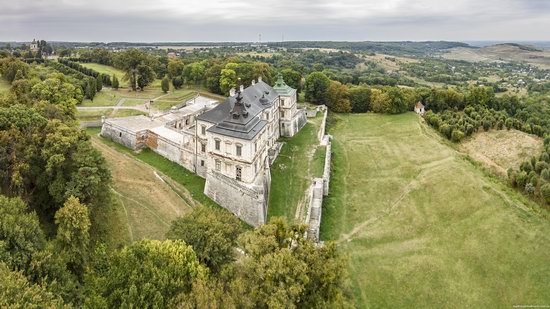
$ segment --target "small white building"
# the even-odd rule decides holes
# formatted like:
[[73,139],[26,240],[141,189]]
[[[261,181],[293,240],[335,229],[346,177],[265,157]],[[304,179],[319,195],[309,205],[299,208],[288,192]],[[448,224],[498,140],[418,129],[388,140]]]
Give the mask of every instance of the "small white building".
[[414,111],[418,114],[423,115],[425,112],[425,107],[420,101],[418,102],[417,102],[414,108]]

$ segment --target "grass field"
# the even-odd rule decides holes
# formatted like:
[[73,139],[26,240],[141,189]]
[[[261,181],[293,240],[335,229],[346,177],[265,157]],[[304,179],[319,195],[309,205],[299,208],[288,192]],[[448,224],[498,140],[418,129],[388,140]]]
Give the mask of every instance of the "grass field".
[[101,116],[112,117],[122,117],[142,115],[147,115],[147,113],[138,110],[126,109],[120,109],[116,110],[109,108],[110,109],[87,110],[77,110],[77,119],[81,121],[96,121],[101,120]]
[[508,308],[514,305],[550,305],[550,227],[548,213],[512,190],[497,178],[490,177],[446,144],[434,131],[422,124],[416,115],[410,113],[396,116],[371,115],[333,115],[328,132],[333,135],[333,173],[330,196],[324,201],[321,239],[337,241],[349,258],[348,262],[352,293],[357,306],[361,308]]
[[79,63],[83,66],[94,70],[102,74],[107,74],[111,76],[116,75],[119,81],[120,85],[120,87],[128,87],[128,82],[124,81],[123,82],[123,77],[125,74],[124,72],[111,66],[94,63]]
[[515,130],[492,130],[488,132],[480,132],[463,142],[460,146],[460,150],[466,152],[475,160],[480,162],[496,173],[502,176],[506,176],[508,168],[512,168],[517,169],[522,162],[534,156],[539,156],[543,149],[543,142],[542,138],[519,131]]
[[303,127],[301,131],[292,138],[282,139],[285,143],[279,155],[271,167],[271,174],[272,178],[268,213],[268,217],[281,216],[285,216],[291,222],[305,214],[304,210],[307,202],[307,191],[314,177],[322,177],[324,161],[324,154],[327,147],[321,147],[317,138],[317,132],[323,117],[319,116],[312,119]]

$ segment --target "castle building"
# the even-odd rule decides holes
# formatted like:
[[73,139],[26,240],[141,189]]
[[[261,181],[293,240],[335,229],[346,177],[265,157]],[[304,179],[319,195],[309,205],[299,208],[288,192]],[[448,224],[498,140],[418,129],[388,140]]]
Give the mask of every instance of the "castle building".
[[37,52],[39,49],[39,45],[38,41],[35,40],[37,39],[33,39],[33,40],[30,45],[30,51],[35,52]]
[[159,116],[150,118],[144,116],[108,119],[104,121],[101,134],[133,149],[147,147],[206,179],[204,193],[221,206],[227,209],[249,224],[256,226],[266,223],[271,179],[270,166],[278,154],[282,145],[278,140],[281,136],[293,136],[306,124],[306,115],[304,110],[297,108],[296,90],[285,84],[280,74],[274,87],[270,86],[260,78],[247,88],[240,85],[238,89],[231,91],[229,96],[224,102],[217,104],[211,100],[200,97],[179,110]]

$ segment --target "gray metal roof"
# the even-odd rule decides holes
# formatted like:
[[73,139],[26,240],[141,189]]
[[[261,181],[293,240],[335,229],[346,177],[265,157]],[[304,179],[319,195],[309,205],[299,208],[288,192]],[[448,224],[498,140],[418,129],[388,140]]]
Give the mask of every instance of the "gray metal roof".
[[216,124],[207,130],[210,132],[243,139],[251,139],[257,134],[267,125],[266,121],[260,119],[260,115],[263,110],[271,106],[278,95],[269,85],[261,81],[249,87],[248,87],[241,93],[242,97],[238,99],[239,93],[235,96],[229,97],[222,103],[213,109],[198,116],[199,120],[205,121]]

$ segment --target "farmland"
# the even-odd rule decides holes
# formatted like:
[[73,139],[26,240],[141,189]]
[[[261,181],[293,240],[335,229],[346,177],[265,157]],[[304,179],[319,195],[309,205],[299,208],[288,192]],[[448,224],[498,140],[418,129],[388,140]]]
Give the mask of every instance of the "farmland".
[[348,266],[353,296],[358,307],[419,308],[432,307],[510,307],[515,304],[549,304],[550,298],[547,289],[550,276],[550,229],[547,212],[514,191],[498,179],[488,176],[421,122],[416,115],[410,113],[395,116],[379,115],[332,115],[329,131],[333,136],[333,175],[330,194],[324,205],[321,239],[337,241],[349,257]]

